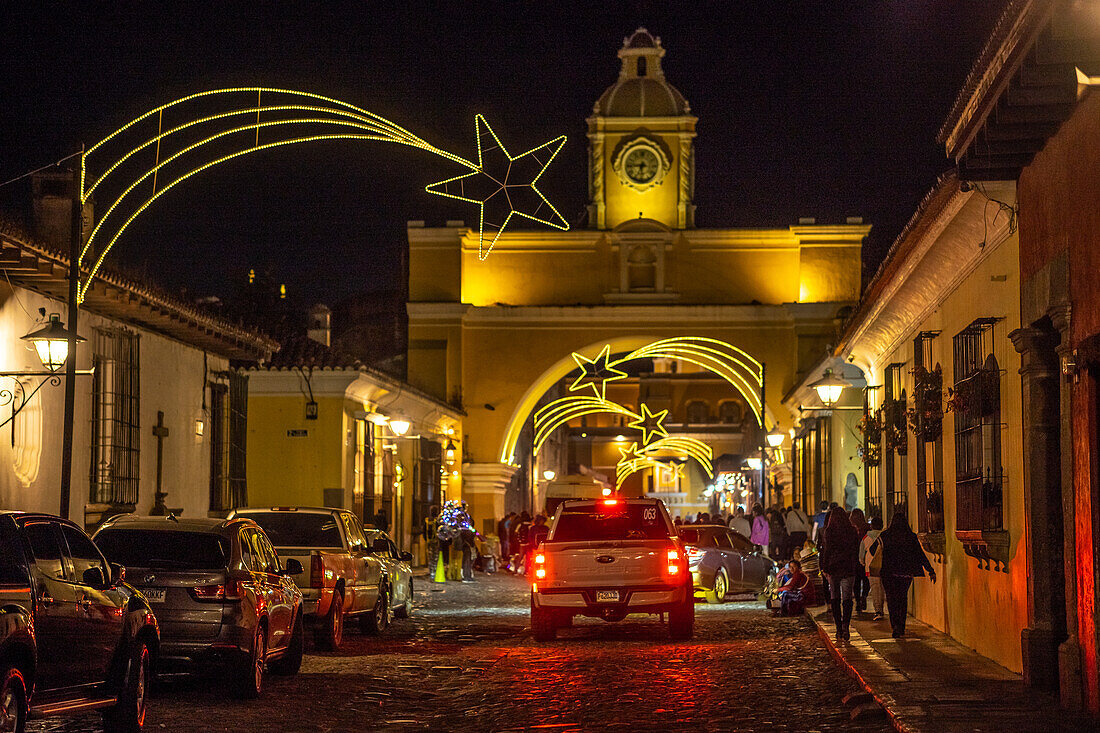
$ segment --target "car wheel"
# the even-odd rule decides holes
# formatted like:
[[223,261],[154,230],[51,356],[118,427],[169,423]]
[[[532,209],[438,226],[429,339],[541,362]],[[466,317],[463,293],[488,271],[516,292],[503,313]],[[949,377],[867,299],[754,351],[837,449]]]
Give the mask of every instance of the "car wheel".
[[413,581],[410,579],[407,590],[406,599],[404,603],[399,607],[395,607],[393,614],[395,618],[405,619],[408,618],[411,612],[411,607],[413,596]]
[[289,676],[297,674],[301,666],[304,649],[304,627],[301,614],[297,614],[290,640],[284,655],[270,665],[271,673]]
[[368,613],[362,616],[360,623],[362,632],[371,635],[380,635],[388,627],[390,618],[390,603],[388,591],[384,586],[380,591],[374,608]]
[[315,642],[318,648],[328,651],[338,650],[342,642],[344,623],[344,612],[343,608],[344,600],[343,592],[334,591],[328,614],[319,628],[315,637]]
[[236,696],[243,699],[252,699],[257,697],[262,693],[264,673],[266,668],[267,637],[265,625],[260,624],[257,628],[251,652],[233,672],[232,682]]
[[729,589],[729,584],[728,577],[724,568],[720,568],[715,575],[712,589],[705,592],[705,598],[708,604],[719,604],[724,602]]
[[122,733],[136,733],[142,730],[146,713],[151,667],[151,654],[145,641],[137,640],[128,662],[116,706],[104,713],[104,726],[106,730]]
[[535,640],[540,642],[551,641],[555,639],[557,628],[553,613],[549,610],[537,607],[532,596],[531,605],[531,622],[532,632]]
[[14,667],[1,667],[0,672],[2,676],[2,686],[0,686],[0,733],[23,733],[28,713],[25,681],[20,670]]
[[688,601],[676,605],[669,612],[669,633],[671,638],[675,640],[689,640],[693,637],[694,629],[694,604],[690,597]]

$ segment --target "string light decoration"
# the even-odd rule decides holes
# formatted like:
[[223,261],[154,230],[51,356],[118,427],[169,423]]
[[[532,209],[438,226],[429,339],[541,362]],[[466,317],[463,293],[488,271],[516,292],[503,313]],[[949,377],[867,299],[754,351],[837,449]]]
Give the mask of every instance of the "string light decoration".
[[[515,156],[511,155],[481,114],[475,117],[475,134],[478,152],[478,164],[470,172],[431,184],[425,188],[430,193],[479,205],[479,260],[484,260],[492,250],[505,228],[515,215],[561,230],[569,230],[568,223],[535,185],[565,143],[566,136],[560,136]],[[502,173],[490,173],[485,158],[486,151],[504,157],[506,164]],[[532,213],[516,207],[522,204],[525,197],[536,207]],[[496,230],[492,240],[486,247],[484,234],[487,226]],[[532,163],[539,169],[532,175],[525,167],[524,163]],[[549,218],[539,217],[544,205],[549,211]],[[492,217],[486,218],[487,207],[495,213]],[[481,190],[469,183],[487,184]]]
[[675,461],[660,460],[660,458],[677,458],[685,456],[698,462],[708,477],[713,476],[713,452],[710,446],[696,439],[687,437],[669,437],[640,448],[634,443],[624,449],[619,449],[622,457],[616,467],[617,487],[621,486],[626,478],[637,471],[652,467],[674,470],[683,475],[683,466]]
[[[635,350],[616,360],[610,360],[610,345],[605,345],[594,361],[577,352],[573,356],[583,371],[587,364],[599,364],[603,374],[622,374],[613,378],[620,379],[627,375],[616,367],[633,360],[647,358],[667,358],[678,359],[698,366],[719,376],[736,388],[745,398],[757,419],[761,421],[762,407],[760,391],[763,380],[763,365],[748,353],[726,342],[706,337],[675,337],[654,342]],[[594,384],[583,375],[570,388],[571,392]],[[602,397],[607,381],[614,381],[605,377],[597,391],[597,396]]]
[[[114,131],[81,154],[79,193],[82,206],[97,192],[108,187],[121,191],[104,210],[85,241],[78,263],[88,274],[78,289],[78,302],[84,301],[91,283],[108,254],[135,219],[166,192],[200,172],[242,156],[289,145],[326,140],[354,140],[388,142],[414,147],[454,162],[469,172],[425,187],[426,192],[479,204],[479,259],[484,259],[515,215],[565,231],[569,225],[535,185],[567,139],[563,135],[512,158],[481,114],[474,121],[479,156],[476,163],[437,147],[387,119],[341,100],[301,91],[264,87],[233,87],[192,94],[154,108]],[[191,118],[190,104],[209,101],[229,107],[165,128],[165,113]],[[487,172],[483,153],[498,149],[507,159],[507,173],[502,179]],[[527,158],[540,169],[526,181],[513,181],[513,163],[520,178]],[[479,199],[464,190],[477,179],[486,179],[487,195]],[[502,214],[500,223],[486,217],[486,205]],[[484,246],[486,226],[495,233],[488,247]],[[457,195],[449,190],[450,184],[458,184],[461,190]],[[531,205],[531,211],[515,207]]]
[[574,396],[561,398],[550,403],[539,410],[535,416],[534,451],[537,455],[543,444],[556,429],[575,419],[588,415],[600,413],[621,414],[634,421],[640,420],[641,416],[624,406],[600,397]]
[[589,359],[581,354],[575,352],[571,355],[582,372],[570,387],[570,391],[576,391],[587,386],[592,388],[599,399],[605,399],[607,382],[620,380],[628,376],[626,372],[610,367],[610,344],[606,344],[595,359]]
[[668,414],[669,410],[663,410],[655,414],[651,412],[649,406],[644,403],[640,405],[641,414],[638,420],[628,423],[629,427],[634,427],[642,431],[643,436],[642,441],[643,446],[651,443],[654,436],[662,436],[667,437],[669,434],[663,423]]

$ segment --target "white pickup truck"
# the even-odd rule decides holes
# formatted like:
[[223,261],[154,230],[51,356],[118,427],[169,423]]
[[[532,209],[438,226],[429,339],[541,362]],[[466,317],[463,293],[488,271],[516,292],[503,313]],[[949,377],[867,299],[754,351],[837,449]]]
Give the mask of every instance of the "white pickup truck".
[[634,613],[667,615],[670,635],[673,639],[691,639],[694,628],[694,604],[692,576],[688,569],[685,554],[664,504],[660,500],[610,498],[566,501],[557,509],[546,541],[534,552],[531,599],[531,624],[536,641],[553,640],[559,627],[569,626],[576,614],[616,622]]

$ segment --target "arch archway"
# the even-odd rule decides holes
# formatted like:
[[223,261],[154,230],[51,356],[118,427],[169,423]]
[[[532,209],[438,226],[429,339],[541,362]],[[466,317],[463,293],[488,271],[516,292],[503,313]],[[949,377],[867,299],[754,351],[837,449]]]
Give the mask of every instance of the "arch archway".
[[[506,425],[498,455],[501,464],[514,465],[516,448],[522,430],[542,396],[569,373],[577,369],[573,352],[594,361],[607,346],[612,355],[638,353],[637,358],[669,355],[661,347],[666,344],[670,347],[680,340],[639,335],[618,337],[595,342],[564,356],[549,367],[531,384],[517,403]],[[744,351],[727,343],[705,338],[703,341],[721,345],[745,358],[729,365],[725,372],[715,371],[744,397],[762,428],[769,422],[775,424],[776,420],[770,409],[761,401],[762,375],[761,363]]]

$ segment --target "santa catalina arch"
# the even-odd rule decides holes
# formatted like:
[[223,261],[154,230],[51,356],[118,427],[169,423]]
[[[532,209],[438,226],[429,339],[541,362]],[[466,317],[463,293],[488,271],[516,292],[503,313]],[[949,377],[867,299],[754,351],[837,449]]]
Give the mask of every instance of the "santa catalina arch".
[[[862,243],[870,227],[858,221],[841,224],[802,223],[781,228],[702,229],[694,227],[694,142],[696,121],[685,98],[664,78],[661,41],[641,28],[623,41],[618,79],[599,97],[588,120],[589,196],[588,227],[567,232],[510,230],[500,236],[489,258],[480,261],[478,230],[464,225],[439,227],[409,224],[408,381],[466,410],[462,496],[471,503],[478,524],[503,515],[508,487],[528,496],[540,477],[538,458],[531,455],[529,430],[534,412],[576,367],[573,352],[594,360],[607,344],[617,356],[662,339],[695,337],[729,344],[766,367],[765,412],[768,426],[790,427],[780,413],[782,396],[801,379],[835,337],[838,315],[859,296]],[[673,359],[657,359],[623,380],[621,400],[669,411],[667,428],[716,443],[715,456],[745,457],[759,442],[758,423],[744,389]],[[562,440],[559,469],[592,468],[620,437],[613,424],[576,424]],[[680,491],[679,503],[694,504],[700,481]]]

